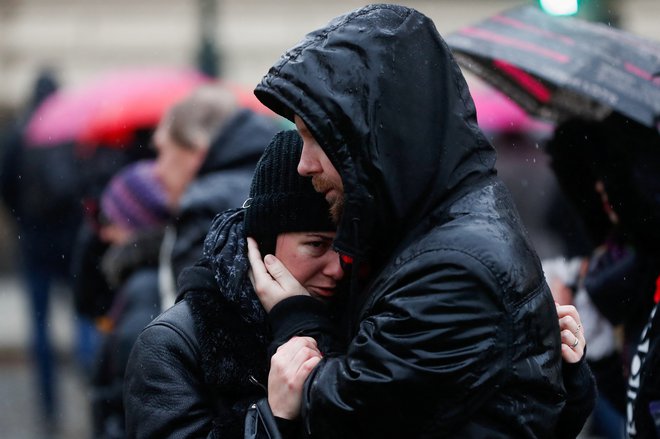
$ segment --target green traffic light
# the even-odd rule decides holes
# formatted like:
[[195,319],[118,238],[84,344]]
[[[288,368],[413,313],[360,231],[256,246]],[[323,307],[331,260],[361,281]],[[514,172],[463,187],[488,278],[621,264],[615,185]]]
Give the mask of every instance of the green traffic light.
[[578,11],[579,7],[578,0],[540,0],[540,5],[543,11],[549,14],[554,15],[575,15]]

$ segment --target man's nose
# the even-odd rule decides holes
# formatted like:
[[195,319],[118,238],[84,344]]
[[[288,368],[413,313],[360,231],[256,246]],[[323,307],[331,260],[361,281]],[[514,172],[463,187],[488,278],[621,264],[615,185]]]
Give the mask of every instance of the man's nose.
[[302,152],[300,160],[297,169],[298,173],[302,176],[312,176],[321,173],[322,170],[319,162],[314,156],[312,152],[310,147],[303,144]]

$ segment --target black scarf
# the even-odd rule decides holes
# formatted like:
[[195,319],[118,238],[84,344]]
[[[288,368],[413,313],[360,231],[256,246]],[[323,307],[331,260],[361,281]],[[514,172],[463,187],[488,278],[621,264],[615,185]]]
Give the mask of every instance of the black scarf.
[[268,364],[267,348],[269,341],[266,313],[255,294],[248,277],[249,263],[247,256],[247,245],[243,230],[243,209],[235,209],[216,216],[204,243],[203,258],[191,271],[196,275],[180,278],[180,296],[190,303],[201,352],[201,369],[218,409],[213,428],[218,437],[242,437],[245,412],[250,404],[266,394],[256,382],[266,384]]

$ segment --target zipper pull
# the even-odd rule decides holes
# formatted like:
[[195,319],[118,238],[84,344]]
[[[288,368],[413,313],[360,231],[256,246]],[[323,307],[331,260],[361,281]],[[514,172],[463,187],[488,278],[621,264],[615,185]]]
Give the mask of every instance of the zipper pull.
[[253,384],[259,387],[267,394],[267,388],[256,379],[253,375],[249,375],[248,378],[249,381]]

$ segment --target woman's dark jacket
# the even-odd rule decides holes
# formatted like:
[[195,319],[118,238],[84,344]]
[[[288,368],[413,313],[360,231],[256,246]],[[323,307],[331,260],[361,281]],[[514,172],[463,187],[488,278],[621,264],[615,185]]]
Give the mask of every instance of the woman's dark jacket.
[[200,259],[204,240],[213,219],[217,214],[233,208],[240,207],[247,198],[254,168],[263,151],[279,128],[274,120],[246,109],[240,111],[229,119],[213,139],[206,157],[197,175],[182,197],[175,223],[176,239],[172,253],[172,267],[175,280],[184,268],[194,265]]
[[314,437],[503,437],[512,438],[552,437],[567,398],[562,378],[559,331],[555,307],[536,254],[530,244],[507,189],[494,174],[495,152],[477,126],[474,106],[462,74],[430,19],[414,10],[394,5],[372,5],[333,20],[327,27],[311,33],[277,62],[254,91],[260,100],[275,112],[287,117],[300,116],[341,175],[346,199],[335,242],[336,250],[354,259],[353,274],[369,272],[368,276],[354,279],[346,327],[350,342],[345,355],[325,357],[307,379],[303,394],[302,415],[305,430]]
[[258,383],[266,383],[268,359],[266,349],[268,341],[265,312],[254,294],[246,275],[248,267],[246,245],[242,232],[241,212],[232,211],[227,214],[220,215],[214,220],[204,245],[204,257],[197,266],[184,270],[179,280],[179,302],[151,322],[140,335],[132,351],[126,373],[124,392],[127,438],[242,437],[243,421],[247,405],[266,393]]

